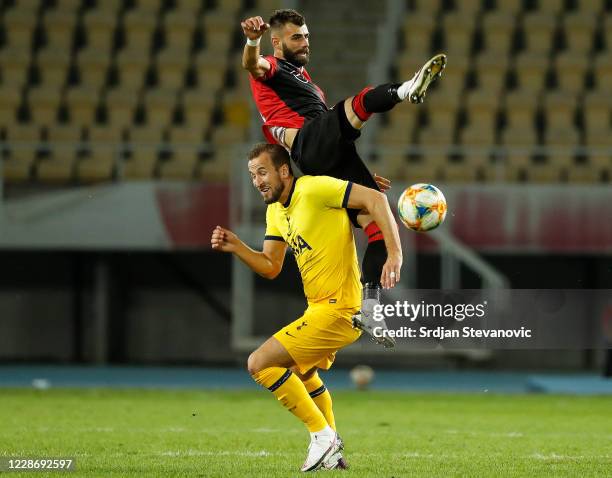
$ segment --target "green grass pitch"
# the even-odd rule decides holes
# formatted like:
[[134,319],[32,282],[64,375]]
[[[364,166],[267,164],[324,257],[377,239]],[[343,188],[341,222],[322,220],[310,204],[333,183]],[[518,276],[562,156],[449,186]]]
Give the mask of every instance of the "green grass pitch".
[[[52,389],[44,391],[24,390],[0,390],[0,454],[4,456],[77,457],[77,473],[53,473],[53,476],[129,476],[274,477],[300,476],[299,470],[306,453],[308,438],[305,428],[266,391],[235,391],[67,390]],[[346,457],[352,468],[347,471],[322,472],[332,476],[361,477],[446,476],[582,476],[612,476],[612,403],[610,398],[592,397],[468,394],[425,394],[341,391],[333,394],[337,423],[346,445]],[[31,473],[6,473],[10,476],[43,476]]]

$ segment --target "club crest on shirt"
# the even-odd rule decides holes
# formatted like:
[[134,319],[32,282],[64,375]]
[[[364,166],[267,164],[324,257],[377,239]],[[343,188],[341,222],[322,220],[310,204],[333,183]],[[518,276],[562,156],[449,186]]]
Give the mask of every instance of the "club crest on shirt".
[[287,233],[287,243],[292,250],[295,257],[299,257],[304,251],[308,250],[312,250],[312,248],[301,235],[297,233],[293,227],[290,217],[286,215],[287,224],[288,228]]
[[305,78],[300,70],[293,70],[291,73],[297,80],[303,83],[308,83],[308,80]]

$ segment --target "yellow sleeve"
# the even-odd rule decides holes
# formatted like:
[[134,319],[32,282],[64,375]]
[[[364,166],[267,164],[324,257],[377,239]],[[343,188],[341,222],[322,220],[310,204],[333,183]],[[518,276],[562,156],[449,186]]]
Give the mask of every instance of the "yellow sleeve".
[[309,195],[318,198],[324,206],[335,208],[347,208],[348,200],[353,182],[342,180],[327,176],[312,176],[307,186]]
[[266,230],[264,240],[275,240],[284,242],[284,238],[282,237],[280,232],[276,224],[275,217],[271,210],[269,205],[266,211]]

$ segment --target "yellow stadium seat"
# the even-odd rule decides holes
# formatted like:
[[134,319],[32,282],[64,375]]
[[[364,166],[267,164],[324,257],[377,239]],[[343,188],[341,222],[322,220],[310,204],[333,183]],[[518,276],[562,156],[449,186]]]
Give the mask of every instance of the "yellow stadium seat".
[[446,13],[443,18],[443,24],[445,40],[445,51],[449,53],[450,58],[453,54],[469,56],[471,49],[475,24],[475,16],[471,14],[462,12]]
[[63,11],[70,12],[78,10],[82,4],[82,0],[55,0],[56,5],[55,8],[58,11]]
[[213,13],[207,13],[203,16],[204,32],[206,49],[213,52],[228,51],[232,39],[232,35],[236,27],[236,21],[233,15],[218,10]]
[[523,0],[505,0],[501,1],[496,1],[496,10],[504,13],[517,15],[516,14],[520,13],[523,7]]
[[214,92],[207,89],[196,90],[188,90],[183,93],[182,104],[185,124],[190,125],[196,125],[203,128],[207,128],[210,122],[215,105],[216,99]]
[[76,177],[80,183],[92,183],[112,180],[115,170],[117,166],[118,156],[113,150],[103,148],[99,149],[95,149],[89,154],[76,163]]
[[135,0],[135,9],[138,11],[150,13],[157,13],[160,9],[164,0]]
[[597,88],[601,91],[609,91],[609,85],[612,84],[612,55],[610,54],[612,51],[612,47],[606,51],[601,53],[595,57],[594,66],[594,75]]
[[515,60],[515,71],[520,90],[529,91],[536,93],[542,90],[545,84],[546,74],[549,67],[549,60],[548,55],[541,53],[525,52],[518,55]]
[[202,162],[199,166],[199,178],[207,182],[225,182],[230,178],[231,167],[230,160],[234,152],[234,148],[230,147],[217,149],[214,159],[208,159]]
[[160,125],[150,125],[146,125],[134,126],[128,130],[129,142],[133,147],[145,146],[149,147],[154,146],[156,147],[160,145],[164,142],[164,128]]
[[432,16],[439,12],[441,5],[441,0],[412,0],[413,11],[425,14]]
[[61,92],[57,87],[44,87],[33,88],[29,90],[27,94],[28,98],[28,104],[32,121],[40,125],[48,126],[56,123],[61,99]]
[[227,124],[216,127],[213,131],[212,138],[212,142],[215,147],[222,146],[231,146],[242,143],[246,140],[246,135],[247,131],[246,128],[240,126]]
[[175,126],[168,129],[168,143],[174,147],[183,146],[195,146],[200,147],[203,141],[205,129],[198,125],[185,124],[187,125]]
[[39,181],[50,183],[66,183],[74,179],[75,154],[74,150],[59,149],[61,150],[54,150],[52,155],[36,162],[36,176]]
[[594,35],[596,29],[597,17],[594,12],[577,12],[564,15],[562,19],[563,28],[566,41],[567,49],[578,54],[585,55],[589,53],[592,48]]
[[427,56],[430,52],[432,34],[436,26],[435,17],[427,13],[415,12],[411,12],[406,15],[404,23],[403,32],[404,36],[405,54],[408,58],[413,55]]
[[430,125],[424,128],[420,128],[418,131],[418,143],[427,147],[436,147],[440,145],[447,145],[453,143],[454,128],[451,124],[443,126],[434,126]]
[[9,143],[13,142],[25,144],[37,145],[41,139],[41,129],[39,125],[32,123],[13,123],[5,125],[6,131],[6,138]]
[[523,23],[524,36],[528,52],[544,54],[549,52],[552,46],[553,34],[556,28],[556,19],[548,13],[533,12],[525,15]]
[[145,179],[150,179],[155,176],[158,157],[158,153],[157,149],[149,148],[140,148],[132,151],[130,158],[123,163],[121,169],[121,174],[122,178],[130,180]]
[[434,183],[441,179],[442,175],[441,173],[442,169],[437,163],[437,161],[431,161],[426,160],[418,162],[404,162],[404,165],[399,168],[397,172],[397,178],[402,179],[409,184],[424,182],[427,183]]
[[35,159],[35,152],[31,149],[17,149],[12,151],[10,157],[3,160],[3,165],[2,178],[5,182],[14,184],[26,182],[30,180],[32,169]]
[[21,103],[21,95],[12,87],[3,85],[0,89],[0,127],[10,124],[13,124],[17,118],[17,111]]
[[577,93],[581,92],[584,88],[585,75],[590,65],[590,60],[584,55],[580,55],[573,52],[565,52],[559,55],[555,59],[555,68],[557,77],[558,87],[564,91]]
[[82,126],[88,126],[95,123],[97,110],[99,103],[99,89],[88,87],[69,88],[66,93],[66,104],[71,124]]
[[494,10],[484,15],[482,21],[482,30],[484,45],[487,52],[494,52],[498,57],[502,57],[508,54],[512,45],[513,36],[516,20],[516,16],[512,13],[498,11]]
[[88,139],[94,148],[101,146],[109,146],[115,149],[120,148],[124,134],[124,129],[120,127],[109,125],[93,125],[88,128]]
[[527,169],[527,173],[529,182],[538,183],[556,183],[560,181],[562,168],[556,165],[546,163],[544,164],[533,164]]
[[152,37],[157,21],[156,14],[149,11],[143,11],[139,9],[134,9],[129,11],[125,14],[123,22],[126,48],[131,50],[140,51],[140,55],[147,55],[152,44]]
[[477,177],[477,169],[470,164],[464,161],[448,161],[442,169],[445,181],[452,182],[474,182]]
[[183,180],[190,180],[194,178],[195,171],[199,161],[199,157],[196,148],[181,148],[173,152],[172,159],[161,163],[160,168],[160,177],[164,179]]
[[582,12],[589,13],[594,13],[599,14],[604,8],[606,0],[576,0],[577,10]]
[[484,91],[492,95],[500,95],[504,87],[509,64],[509,60],[506,54],[490,52],[487,51],[482,54],[477,56],[475,60],[475,68],[479,90]]
[[223,112],[225,121],[232,124],[244,127],[248,127],[250,125],[251,117],[251,105],[250,98],[244,94],[238,93],[226,93],[223,98]]
[[44,50],[40,50],[37,55],[36,60],[40,76],[41,84],[46,87],[55,88],[61,88],[66,82],[70,60],[70,54],[66,51],[59,50],[52,47],[46,47]]
[[589,164],[584,165],[575,165],[567,170],[568,181],[572,183],[592,183],[600,181],[602,176],[602,169]]
[[88,47],[79,51],[77,55],[77,61],[80,80],[80,84],[88,88],[93,88],[98,89],[106,83],[107,73],[109,69],[111,60],[109,53],[95,48]]
[[145,108],[146,122],[149,125],[154,125],[162,127],[166,127],[171,124],[177,103],[177,94],[176,90],[162,88],[149,90],[144,94],[143,103]]
[[138,50],[121,50],[116,59],[119,72],[119,83],[121,88],[130,89],[135,91],[140,89],[144,83],[147,70],[149,66],[149,60],[148,55]]
[[73,145],[73,147],[80,143],[82,138],[82,128],[79,126],[60,124],[55,124],[47,128],[47,141],[50,143],[64,143],[67,145]]
[[543,99],[543,108],[546,120],[547,127],[555,129],[574,128],[574,119],[577,103],[577,98],[573,93],[562,91],[553,91],[547,93]]
[[6,42],[10,48],[16,48],[22,50],[30,50],[32,46],[34,29],[37,21],[36,15],[33,11],[14,8],[7,11],[4,16],[4,20],[3,24],[5,32]]
[[108,11],[90,10],[83,15],[83,23],[86,34],[88,48],[109,55],[113,45],[115,28],[117,23],[117,15]]
[[217,3],[217,10],[220,10],[229,15],[234,15],[241,9],[243,4],[242,0],[226,0]]
[[585,95],[583,106],[584,123],[586,131],[604,130],[609,132],[612,127],[611,118],[612,120],[612,100],[608,92],[593,91]]
[[192,43],[197,18],[192,12],[188,11],[175,10],[167,13],[163,20],[166,48],[173,51],[183,50],[188,53]]
[[3,87],[20,88],[26,84],[30,62],[30,51],[8,47],[0,51],[0,73]]
[[175,0],[176,10],[182,12],[191,14],[195,16],[201,10],[202,6],[202,0]]
[[50,10],[45,12],[43,19],[47,48],[64,50],[69,51],[72,45],[75,24],[77,19],[76,12],[60,10]]
[[129,90],[116,89],[108,91],[105,98],[107,116],[107,120],[109,124],[117,128],[124,128],[129,126],[132,124],[139,99],[138,95],[135,95],[133,91]]
[[183,85],[185,80],[185,76],[189,61],[188,50],[164,49],[156,56],[156,67],[158,82],[158,87],[166,89],[172,89],[179,90]]
[[540,12],[553,15],[557,14],[563,10],[565,1],[563,0],[538,0],[537,5],[539,13]]
[[459,103],[459,97],[457,93],[453,94],[436,94],[428,97],[425,103],[428,113],[428,125],[434,128],[441,129],[448,128],[446,129],[454,130]]

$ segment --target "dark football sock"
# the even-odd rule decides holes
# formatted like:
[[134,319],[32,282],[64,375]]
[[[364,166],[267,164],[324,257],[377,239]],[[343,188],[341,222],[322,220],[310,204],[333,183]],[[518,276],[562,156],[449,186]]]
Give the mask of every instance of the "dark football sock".
[[372,113],[379,113],[388,111],[401,101],[397,93],[397,89],[401,84],[389,84],[378,85],[376,88],[367,87],[355,96],[352,101],[352,107],[354,112],[359,117],[361,121],[365,121],[370,117]]
[[371,222],[364,230],[368,238],[368,245],[365,252],[362,264],[362,281],[364,285],[379,286],[383,267],[387,258],[387,252],[382,232],[375,222]]

